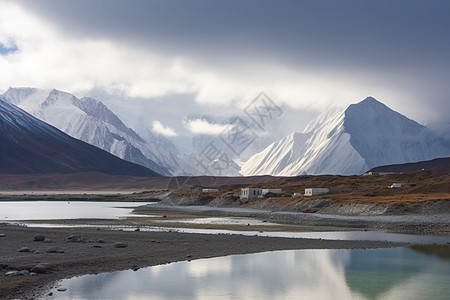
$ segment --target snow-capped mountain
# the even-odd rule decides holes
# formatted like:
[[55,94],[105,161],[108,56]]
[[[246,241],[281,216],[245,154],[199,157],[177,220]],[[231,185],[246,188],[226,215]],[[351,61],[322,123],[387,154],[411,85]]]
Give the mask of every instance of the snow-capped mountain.
[[443,139],[436,135],[427,128],[408,118],[392,110],[372,97],[369,97],[359,103],[351,105],[343,111],[328,111],[319,116],[310,123],[303,132],[294,133],[270,145],[262,151],[254,155],[242,166],[241,175],[261,175],[266,174],[284,176],[292,176],[304,174],[340,174],[345,175],[360,174],[375,166],[419,161],[441,157],[450,156],[450,142]]
[[[128,161],[142,165],[164,175],[220,175],[238,175],[238,170],[233,170],[234,174],[224,173],[220,170],[215,171],[207,166],[198,156],[179,153],[175,146],[163,136],[155,135],[150,132],[145,135],[145,140],[121,121],[115,114],[99,101],[94,99],[85,97],[80,99],[69,93],[57,90],[45,90],[33,88],[11,88],[2,95],[7,101],[23,109],[38,118],[63,131],[73,137],[98,147]],[[215,162],[207,162],[216,166]]]
[[7,101],[18,106],[38,118],[58,128],[71,136],[96,146],[124,159],[144,166],[164,175],[173,175],[180,165],[173,153],[154,143],[146,142],[130,128],[126,127],[120,119],[102,103],[92,98],[77,98],[72,94],[56,90],[43,90],[31,88],[10,88],[3,96]]
[[86,172],[99,172],[114,175],[158,176],[160,175],[144,167],[121,159],[105,151],[70,136],[50,125],[34,117],[16,106],[9,103],[0,95],[0,173],[8,174],[41,173],[63,173]]

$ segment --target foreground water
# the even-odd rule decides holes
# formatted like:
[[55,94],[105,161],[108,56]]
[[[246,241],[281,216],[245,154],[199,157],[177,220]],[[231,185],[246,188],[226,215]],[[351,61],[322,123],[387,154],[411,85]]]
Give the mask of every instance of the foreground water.
[[450,261],[435,255],[425,254],[409,248],[393,248],[389,249],[355,250],[304,250],[269,252],[257,254],[231,256],[175,263],[132,271],[124,271],[76,277],[60,281],[58,288],[68,289],[63,292],[54,289],[48,299],[204,299],[335,299],[378,299],[382,300],[405,299],[450,299]]
[[[136,230],[134,226],[110,225],[72,225],[46,224],[44,220],[67,219],[112,219],[136,215],[132,214],[133,208],[143,205],[139,202],[111,202],[77,201],[70,202],[60,201],[5,201],[0,203],[0,222],[22,221],[19,223],[31,227],[99,227],[114,230]],[[230,230],[187,228],[170,227],[146,226],[140,226],[141,231],[173,231],[189,233],[216,234],[235,234],[279,237],[342,240],[358,240],[385,241],[427,244],[437,243],[444,244],[450,243],[450,236],[400,234],[376,231],[343,231],[321,232],[286,232],[280,231],[264,232],[250,230],[253,225],[277,225],[272,223],[262,222],[256,219],[235,217],[210,217],[176,221],[180,223],[239,225],[251,225],[245,226],[248,230],[234,231]],[[42,220],[42,222],[34,223],[26,223],[30,220]],[[152,215],[140,215],[144,217],[155,217]]]

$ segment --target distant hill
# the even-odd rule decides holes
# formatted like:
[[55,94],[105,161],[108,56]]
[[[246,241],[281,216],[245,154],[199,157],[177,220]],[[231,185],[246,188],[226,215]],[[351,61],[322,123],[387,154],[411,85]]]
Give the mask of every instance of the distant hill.
[[439,158],[431,160],[412,163],[398,164],[388,165],[376,167],[367,172],[387,172],[404,173],[408,173],[415,172],[423,170],[436,172],[443,173],[450,173],[450,156],[445,158]]
[[7,102],[1,95],[0,97],[0,174],[27,174],[97,172],[114,175],[155,176],[161,176],[158,173],[139,165],[125,161],[107,152],[96,147],[71,137],[50,125],[32,116],[14,105]]

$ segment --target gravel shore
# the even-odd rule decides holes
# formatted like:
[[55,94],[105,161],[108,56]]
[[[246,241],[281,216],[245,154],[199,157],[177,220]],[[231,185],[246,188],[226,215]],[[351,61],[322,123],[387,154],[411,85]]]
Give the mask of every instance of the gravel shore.
[[301,249],[340,249],[381,248],[405,246],[401,243],[362,241],[336,241],[308,239],[273,238],[252,236],[191,234],[172,232],[155,232],[107,230],[96,228],[37,228],[0,224],[0,299],[36,299],[44,297],[56,280],[78,275],[91,274],[129,269],[133,269],[179,261],[221,256],[235,254],[243,254],[278,250]]
[[298,212],[247,208],[227,207],[195,206],[172,206],[156,204],[139,206],[133,210],[137,213],[142,214],[162,215],[166,214],[170,215],[176,213],[189,217],[193,216],[202,217],[241,217],[256,218],[268,222],[274,222],[280,224],[292,225],[318,231],[341,230],[380,230],[400,233],[419,234],[450,235],[450,218],[448,213],[424,214],[375,215],[358,215],[350,216],[346,215],[310,213],[302,213]]

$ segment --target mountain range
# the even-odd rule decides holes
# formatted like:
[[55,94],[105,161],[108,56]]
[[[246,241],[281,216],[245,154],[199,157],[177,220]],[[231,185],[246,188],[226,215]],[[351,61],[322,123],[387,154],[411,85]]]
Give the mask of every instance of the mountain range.
[[220,164],[214,160],[205,159],[201,149],[195,154],[182,154],[171,141],[160,135],[156,135],[147,130],[144,138],[125,125],[116,114],[99,101],[88,97],[78,98],[72,94],[54,89],[48,90],[33,88],[10,88],[2,95],[7,101],[19,107],[43,121],[48,123],[73,137],[98,147],[125,160],[142,165],[160,174],[167,176],[216,175],[239,175],[239,167],[231,159],[225,164]]
[[57,90],[45,90],[33,88],[9,88],[3,95],[7,101],[19,107],[43,121],[48,123],[73,137],[98,147],[125,160],[144,166],[162,175],[189,175],[194,174],[198,171],[193,165],[192,160],[177,152],[174,145],[168,140],[163,137],[151,137],[152,141],[145,140],[122,122],[120,118],[99,101],[86,97],[80,99],[69,93]]
[[[76,138],[109,152],[120,158],[146,167],[160,174],[168,176],[215,175],[227,176],[240,174],[245,176],[264,175],[285,176],[331,174],[349,175],[360,174],[374,167],[385,165],[414,162],[450,156],[450,141],[438,136],[426,127],[394,111],[374,98],[370,97],[343,110],[327,110],[309,123],[305,130],[293,133],[270,145],[238,165],[233,159],[233,152],[217,137],[199,135],[193,137],[193,144],[199,153],[182,154],[168,138],[151,133],[148,129],[144,139],[122,122],[120,118],[99,101],[91,98],[78,98],[71,94],[57,90],[46,90],[31,88],[11,88],[3,94],[4,100],[21,108],[41,120]],[[215,119],[211,116],[200,116],[211,124],[228,124],[230,118]],[[209,154],[202,150],[218,150],[220,157],[205,160]],[[208,149],[208,145],[213,145],[214,149]],[[223,156],[228,159],[222,161]],[[190,116],[195,119],[199,116]]]
[[426,127],[394,111],[371,96],[356,104],[352,104],[343,111],[330,110],[325,112],[312,121],[303,132],[296,132],[270,145],[262,151],[254,155],[242,166],[241,175],[262,175],[267,174],[281,176],[332,174],[349,175],[360,174],[376,166],[422,161],[440,157],[450,157],[450,142],[435,134]]
[[89,144],[69,136],[56,128],[32,116],[18,107],[7,102],[1,95],[0,98],[0,173],[7,174],[59,173],[98,172],[113,175],[154,176],[160,176],[159,174],[140,165],[125,161],[109,153]]

